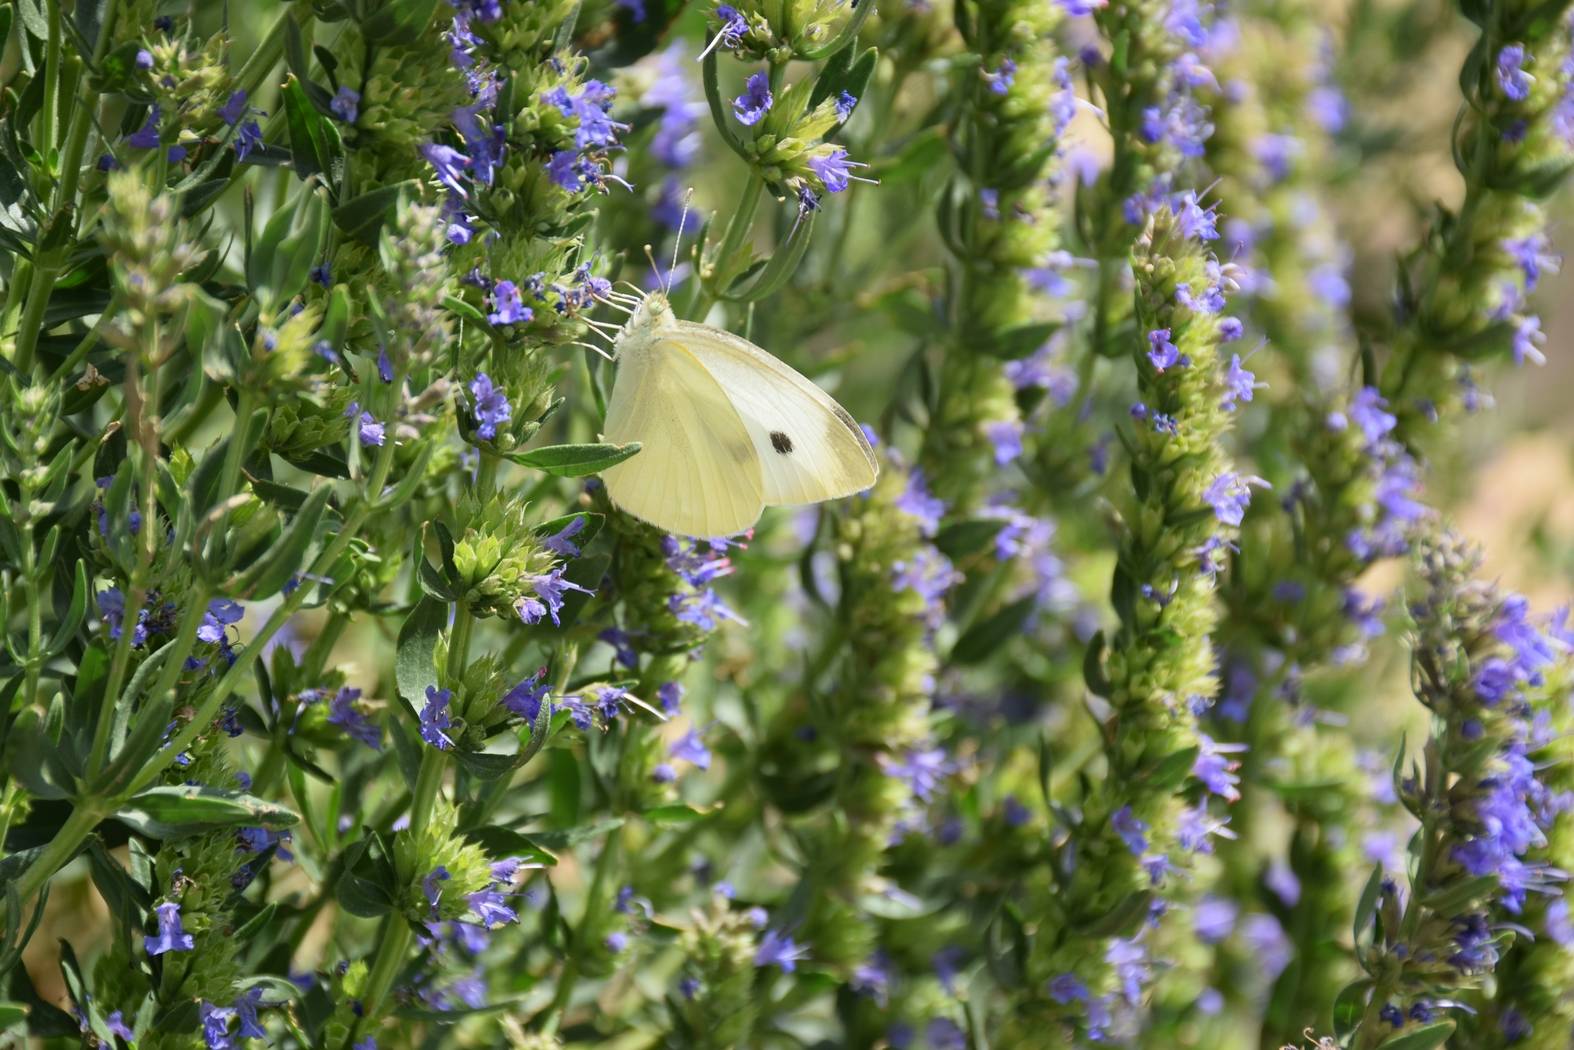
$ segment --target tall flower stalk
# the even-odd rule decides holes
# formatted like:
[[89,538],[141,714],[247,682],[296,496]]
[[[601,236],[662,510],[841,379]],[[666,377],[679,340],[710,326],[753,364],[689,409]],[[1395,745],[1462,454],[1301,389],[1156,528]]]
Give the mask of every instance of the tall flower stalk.
[[1258,480],[1235,471],[1222,444],[1241,390],[1253,381],[1236,357],[1222,359],[1220,311],[1232,277],[1205,246],[1215,236],[1212,214],[1187,196],[1154,211],[1132,254],[1136,320],[1144,335],[1131,348],[1139,396],[1122,437],[1129,449],[1132,498],[1122,504],[1117,559],[1111,593],[1119,624],[1111,635],[1097,635],[1085,663],[1107,770],[1086,787],[1051,865],[1052,878],[1034,889],[1030,907],[1040,931],[1033,941],[1024,1024],[1047,1018],[1074,1025],[1092,1039],[1130,1030],[1140,1012],[1151,966],[1148,924],[1164,912],[1158,901],[1179,895],[1196,854],[1209,852],[1228,821],[1210,813],[1209,795],[1233,796],[1228,752],[1199,734],[1197,720],[1218,691],[1211,636],[1218,619],[1215,582]]
[[1357,958],[1368,976],[1340,996],[1365,1002],[1351,1042],[1362,1050],[1382,1044],[1397,1032],[1427,1032],[1437,1046],[1454,1030],[1453,1001],[1488,978],[1516,941],[1515,929],[1530,899],[1541,894],[1559,895],[1566,874],[1545,862],[1546,832],[1565,805],[1542,778],[1536,755],[1548,740],[1535,715],[1550,670],[1564,646],[1529,617],[1526,600],[1475,580],[1480,558],[1451,535],[1427,542],[1417,557],[1426,590],[1414,603],[1413,680],[1417,698],[1430,711],[1432,729],[1416,755],[1395,774],[1399,800],[1420,824],[1409,846],[1414,864],[1405,887],[1375,871],[1356,911]]

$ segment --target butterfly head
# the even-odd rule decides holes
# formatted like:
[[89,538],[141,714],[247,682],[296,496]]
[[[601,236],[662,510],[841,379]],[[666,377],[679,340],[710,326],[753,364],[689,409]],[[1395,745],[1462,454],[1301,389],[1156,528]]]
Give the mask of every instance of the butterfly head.
[[672,326],[676,319],[666,295],[660,292],[652,292],[644,297],[623,327],[616,340],[615,353],[619,357],[632,352],[637,353],[649,347],[655,340],[662,329]]

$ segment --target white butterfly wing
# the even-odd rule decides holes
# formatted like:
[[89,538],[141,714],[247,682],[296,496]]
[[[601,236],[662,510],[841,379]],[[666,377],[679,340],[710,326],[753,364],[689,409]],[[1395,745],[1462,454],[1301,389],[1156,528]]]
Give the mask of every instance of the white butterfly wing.
[[653,339],[645,352],[621,355],[606,415],[605,440],[617,443],[639,441],[643,447],[637,455],[600,473],[612,501],[621,509],[666,531],[698,537],[717,537],[735,534],[756,524],[763,507],[761,470],[754,442],[738,413],[718,382],[687,349],[669,337]]
[[838,403],[807,378],[773,356],[736,335],[697,323],[678,321],[674,336],[719,384],[746,428],[760,461],[763,499],[766,506],[807,504],[844,497],[868,489],[878,477],[877,459],[861,427]]

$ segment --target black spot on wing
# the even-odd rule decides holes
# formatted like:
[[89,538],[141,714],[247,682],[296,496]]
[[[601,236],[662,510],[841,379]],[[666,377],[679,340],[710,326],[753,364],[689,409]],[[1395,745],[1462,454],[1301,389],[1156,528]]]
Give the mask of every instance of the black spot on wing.
[[793,452],[793,445],[789,436],[783,432],[779,431],[771,431],[770,438],[773,447],[776,452],[782,454],[787,454]]

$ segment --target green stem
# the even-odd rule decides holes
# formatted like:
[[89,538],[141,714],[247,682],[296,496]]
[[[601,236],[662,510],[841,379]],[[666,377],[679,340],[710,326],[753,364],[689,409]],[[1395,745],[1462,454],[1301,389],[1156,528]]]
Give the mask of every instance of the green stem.
[[45,58],[44,83],[44,98],[40,114],[40,128],[38,141],[46,157],[55,145],[55,122],[59,109],[60,68],[62,60],[62,34],[60,0],[47,0],[47,26],[48,34]]
[[[23,315],[18,327],[14,363],[19,371],[26,375],[31,373],[49,299],[69,254],[67,245],[39,258],[37,269],[31,272]],[[92,104],[88,97],[91,77],[84,72],[79,78],[77,95],[60,168],[60,182],[57,187],[52,219],[46,229],[51,229],[68,220],[74,208],[82,158],[86,145]],[[117,0],[109,0],[95,48],[93,67],[98,68],[107,53],[117,12]],[[58,13],[58,2],[51,7]]]
[[16,885],[19,898],[23,903],[32,898],[54,874],[75,856],[80,845],[106,815],[106,811],[84,803],[77,805],[37,858],[21,875]]
[[734,265],[734,257],[739,255],[753,226],[755,216],[764,188],[764,181],[751,171],[740,194],[738,202],[731,214],[709,278],[702,277],[695,282],[695,293],[685,313],[693,320],[701,321],[715,303],[721,291],[744,267]]
[[[43,658],[42,649],[42,607],[43,597],[37,565],[37,552],[34,547],[35,529],[30,512],[22,531],[22,575],[26,585],[27,623],[27,650],[24,692],[25,703],[30,707],[36,703]],[[29,494],[24,487],[24,507]]]
[[301,24],[311,17],[311,4],[288,4],[266,31],[236,76],[235,81],[249,96],[255,94],[268,73],[279,60],[283,52],[285,26],[292,17]]
[[[362,998],[365,1017],[376,1018],[404,964],[411,939],[411,926],[404,916],[396,911],[389,914],[383,925],[381,940]],[[406,833],[411,840],[418,842],[428,824],[446,766],[446,754],[435,748],[428,747],[424,749],[412,798],[409,829]]]
[[581,920],[573,931],[568,954],[556,985],[552,1002],[545,1012],[543,1031],[548,1034],[555,1032],[560,1024],[579,975],[578,958],[584,946],[585,933],[597,917],[600,902],[618,844],[617,831],[612,831],[604,842],[596,861]]

